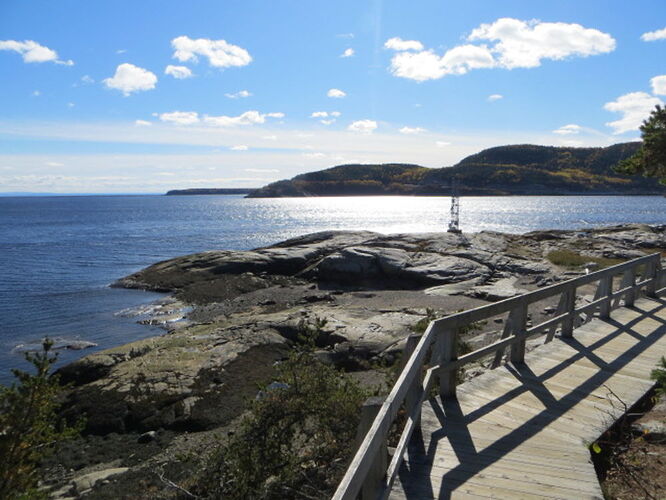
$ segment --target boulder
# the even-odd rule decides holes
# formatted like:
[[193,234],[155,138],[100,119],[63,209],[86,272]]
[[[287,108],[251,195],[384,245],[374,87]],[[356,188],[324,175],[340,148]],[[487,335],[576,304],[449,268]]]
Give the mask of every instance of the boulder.
[[316,268],[318,280],[347,283],[357,283],[366,281],[387,280],[391,287],[404,288],[415,288],[469,280],[489,275],[489,269],[484,265],[465,258],[428,252],[409,252],[403,249],[395,248],[359,246],[347,248],[326,257],[319,262]]

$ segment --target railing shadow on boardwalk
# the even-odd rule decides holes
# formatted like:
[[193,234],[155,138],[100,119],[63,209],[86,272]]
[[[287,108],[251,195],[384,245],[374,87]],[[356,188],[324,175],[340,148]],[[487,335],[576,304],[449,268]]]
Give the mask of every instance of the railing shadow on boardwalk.
[[[545,426],[555,421],[595,391],[603,387],[608,380],[630,362],[638,357],[666,333],[666,322],[655,313],[666,310],[666,300],[652,299],[656,306],[646,309],[636,306],[630,308],[642,314],[626,323],[622,323],[613,319],[599,320],[614,328],[614,332],[608,334],[587,347],[573,337],[558,339],[577,352],[537,377],[530,368],[529,362],[506,365],[508,370],[522,384],[465,415],[456,397],[448,397],[443,400],[435,398],[428,401],[441,426],[440,430],[431,434],[429,444],[426,450],[421,433],[414,433],[409,445],[410,462],[402,462],[399,473],[404,486],[404,492],[407,498],[422,498],[429,493],[434,498],[449,499],[452,489],[470,479],[505,456],[528,439],[539,433]],[[540,413],[526,420],[523,424],[479,451],[475,449],[468,425],[526,392],[531,392],[545,407]],[[418,491],[411,492],[407,479],[410,464],[417,464],[420,469],[432,467],[438,442],[447,438],[460,464],[445,471],[442,476],[440,490],[436,493],[432,485],[419,484]],[[558,400],[543,383],[584,357],[600,369]],[[595,354],[595,350],[624,334],[632,336],[638,342],[608,363]],[[648,318],[661,324],[646,336],[634,331],[632,327]]]

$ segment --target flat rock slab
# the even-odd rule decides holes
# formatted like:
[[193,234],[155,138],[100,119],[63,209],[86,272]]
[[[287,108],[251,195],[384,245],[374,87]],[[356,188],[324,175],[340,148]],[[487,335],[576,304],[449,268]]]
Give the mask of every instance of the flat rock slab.
[[528,290],[517,285],[518,279],[512,277],[510,278],[503,278],[491,284],[473,287],[466,292],[467,295],[492,301],[497,301],[506,299],[528,292]]

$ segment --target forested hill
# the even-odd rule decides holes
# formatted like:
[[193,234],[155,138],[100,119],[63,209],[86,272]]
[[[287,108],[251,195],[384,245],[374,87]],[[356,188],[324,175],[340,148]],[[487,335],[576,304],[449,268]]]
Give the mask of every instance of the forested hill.
[[601,148],[554,147],[530,145],[514,145],[491,148],[465,158],[454,166],[434,169],[408,164],[341,165],[324,170],[299,175],[290,180],[278,181],[250,193],[250,197],[381,195],[449,195],[451,179],[455,177],[461,194],[474,195],[508,195],[513,194],[536,195],[589,194],[663,194],[666,189],[653,179],[617,174],[612,169],[613,165],[636,152],[640,145],[638,141]]

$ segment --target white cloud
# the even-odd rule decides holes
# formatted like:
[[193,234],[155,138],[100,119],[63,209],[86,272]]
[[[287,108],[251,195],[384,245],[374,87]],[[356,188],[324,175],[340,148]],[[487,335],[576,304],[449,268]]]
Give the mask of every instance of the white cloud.
[[424,48],[423,44],[419,41],[413,40],[403,40],[397,36],[386,41],[384,45],[384,48],[390,49],[398,51],[407,51],[409,50],[422,51]]
[[125,96],[129,96],[133,92],[150,90],[155,88],[157,78],[155,74],[145,69],[141,68],[129,63],[123,63],[118,66],[113,77],[104,79],[103,82],[107,88],[116,89],[122,91]]
[[443,141],[436,141],[435,145],[439,148],[445,147],[451,145],[451,142]]
[[648,42],[651,41],[663,40],[666,39],[666,28],[650,32],[647,32],[641,35],[641,40]]
[[650,82],[652,89],[653,94],[658,95],[666,95],[666,75],[661,75],[651,78]]
[[[585,57],[609,52],[615,49],[615,40],[608,34],[595,29],[586,28],[578,24],[556,23],[546,23],[535,20],[525,21],[509,18],[501,18],[490,24],[484,24],[473,30],[467,40],[471,42],[483,42],[478,45],[466,44],[454,47],[440,56],[431,50],[424,50],[415,44],[408,47],[417,52],[406,52],[408,48],[397,48],[401,51],[392,57],[390,70],[396,76],[421,81],[441,78],[446,75],[453,74],[462,75],[473,69],[488,68],[502,68],[506,69],[539,67],[543,59],[560,60],[574,56]],[[385,47],[392,46],[401,47],[401,40],[392,39],[386,42]]]
[[539,66],[542,59],[560,60],[573,56],[585,57],[610,52],[615,49],[615,40],[608,34],[595,29],[586,28],[578,24],[541,22],[536,20],[526,21],[510,18],[501,18],[491,24],[484,24],[473,30],[468,39],[472,41],[479,40],[497,42],[491,50],[497,55],[499,65],[505,68],[530,68]]
[[73,60],[68,60],[64,61],[59,59],[56,51],[40,44],[32,40],[19,41],[13,40],[0,40],[0,51],[5,50],[17,52],[22,56],[24,62],[29,63],[34,63],[51,62],[68,66],[74,65]]
[[324,118],[328,116],[328,112],[324,111],[316,111],[318,112],[314,112],[309,116],[312,118]]
[[249,147],[246,145],[236,145],[229,148],[229,149],[233,151],[245,151],[249,150]]
[[95,80],[88,75],[83,75],[85,76],[81,77],[81,81],[86,84],[90,84],[95,83]]
[[340,116],[341,116],[341,112],[337,111],[332,111],[331,113],[330,111],[330,116],[336,117],[336,118]]
[[229,43],[224,40],[198,39],[191,39],[186,36],[181,36],[171,40],[171,44],[175,51],[172,57],[182,62],[191,61],[198,62],[198,56],[202,56],[208,58],[210,66],[222,68],[233,67],[239,67],[247,65],[253,60],[248,51],[240,47]]
[[135,126],[151,126],[152,124],[151,122],[139,119],[135,121]]
[[277,141],[277,139],[278,139],[276,135],[271,135],[267,136],[263,136],[262,139],[273,141]]
[[553,130],[553,133],[560,135],[568,135],[577,134],[581,131],[581,127],[579,125],[575,124],[569,124],[561,127],[555,130]]
[[470,69],[489,68],[494,67],[495,63],[493,56],[486,46],[476,46],[467,44],[456,47],[448,51],[441,57],[429,50],[418,52],[400,52],[391,59],[391,72],[396,76],[421,81],[441,78],[448,74],[466,74]]
[[326,157],[326,154],[320,152],[316,152],[314,153],[302,153],[302,156],[306,158],[315,159],[321,159]]
[[121,55],[119,54],[123,54],[127,52],[127,50],[125,49],[119,49],[114,53]]
[[181,125],[190,125],[199,122],[200,120],[197,112],[192,112],[175,111],[167,113],[163,113],[158,116],[161,121],[175,123]]
[[352,122],[348,127],[349,132],[350,131],[368,134],[372,133],[378,126],[376,121],[367,119],[363,119],[365,120],[360,120]]
[[251,110],[245,112],[238,116],[205,116],[204,121],[208,124],[223,127],[232,127],[246,125],[262,124],[266,122],[266,118],[283,118],[285,113],[272,113],[262,114],[255,110]]
[[278,169],[273,169],[253,168],[248,168],[244,169],[245,172],[254,173],[277,173],[281,171]]
[[345,92],[339,89],[333,88],[332,88],[327,92],[327,96],[333,98],[342,98],[346,96]]
[[352,39],[356,36],[352,33],[344,33],[340,34],[337,34],[336,37],[340,38],[351,39]]
[[411,135],[415,135],[424,132],[426,132],[426,129],[419,127],[408,127],[406,126],[398,130],[402,134]]
[[177,79],[184,79],[192,77],[193,75],[192,71],[188,67],[184,66],[167,65],[165,69],[165,74],[170,75]]
[[354,56],[355,52],[353,48],[347,48],[341,55],[340,57],[345,58],[351,57]]
[[55,167],[63,167],[64,165],[63,163],[57,162],[49,161],[45,163],[46,166]]
[[333,124],[336,120],[334,119],[323,119],[319,122],[325,125],[329,125]]
[[41,91],[37,90],[36,90],[32,92],[32,95],[36,97],[42,96],[41,95]]
[[246,98],[252,96],[252,92],[251,94],[248,90],[241,90],[235,93],[225,93],[225,96],[231,99],[244,98]]
[[493,102],[498,100],[503,99],[503,95],[499,94],[491,94],[493,95],[489,95],[487,99],[488,101]]
[[68,102],[67,105],[70,109],[71,108],[75,107],[75,103],[71,102]]
[[660,99],[644,92],[633,92],[621,96],[615,101],[609,102],[604,105],[604,109],[608,111],[620,113],[623,117],[618,120],[606,123],[606,125],[614,129],[613,134],[620,134],[638,129],[644,119],[646,119],[657,104],[664,104]]

